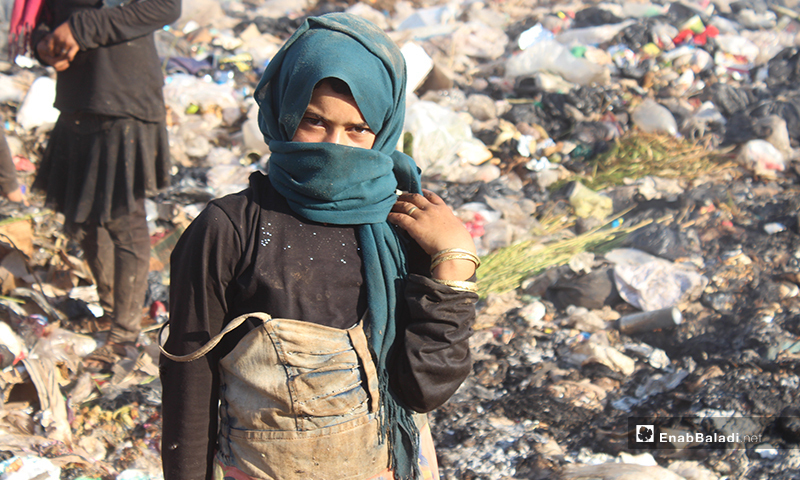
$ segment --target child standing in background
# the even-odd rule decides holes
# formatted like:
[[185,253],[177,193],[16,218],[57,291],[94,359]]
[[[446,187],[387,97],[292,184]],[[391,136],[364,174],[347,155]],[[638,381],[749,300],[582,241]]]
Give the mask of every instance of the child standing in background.
[[[87,366],[106,370],[125,354],[125,346],[135,344],[141,329],[142,310],[146,293],[150,253],[150,240],[144,204],[145,197],[168,185],[170,164],[161,65],[156,51],[153,31],[179,19],[181,0],[136,0],[110,3],[92,0],[44,0],[39,22],[31,36],[37,58],[44,64],[53,66],[57,71],[55,106],[61,113],[51,134],[32,188],[45,191],[47,205],[64,214],[66,233],[79,241],[94,277],[101,303],[111,328],[107,342],[86,358]],[[42,0],[23,0],[32,3]]]

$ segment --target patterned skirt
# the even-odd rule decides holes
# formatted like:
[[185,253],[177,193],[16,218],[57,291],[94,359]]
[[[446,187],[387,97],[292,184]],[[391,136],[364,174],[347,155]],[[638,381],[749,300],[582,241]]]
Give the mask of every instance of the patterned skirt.
[[67,226],[91,221],[100,222],[129,213],[134,209],[136,199],[141,199],[169,185],[170,155],[165,122],[146,122],[130,117],[114,117],[83,112],[75,114],[62,113],[52,131],[32,189],[46,192],[46,205],[64,214]]

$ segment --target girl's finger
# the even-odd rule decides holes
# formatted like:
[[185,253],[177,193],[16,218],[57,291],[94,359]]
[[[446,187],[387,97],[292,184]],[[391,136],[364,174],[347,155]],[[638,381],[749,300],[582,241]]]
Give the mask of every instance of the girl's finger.
[[442,198],[432,191],[425,189],[423,189],[423,198],[431,203],[439,205],[446,203],[441,199]]
[[412,206],[416,206],[414,204],[409,202],[403,201],[398,201],[392,206],[392,211],[398,213],[404,213],[409,210]]
[[410,217],[414,212],[418,212],[425,209],[415,204],[410,202],[401,201],[397,201],[392,208],[392,212],[397,213],[404,214]]
[[403,193],[398,197],[398,201],[410,203],[414,203],[418,202],[423,198],[421,195],[408,193]]

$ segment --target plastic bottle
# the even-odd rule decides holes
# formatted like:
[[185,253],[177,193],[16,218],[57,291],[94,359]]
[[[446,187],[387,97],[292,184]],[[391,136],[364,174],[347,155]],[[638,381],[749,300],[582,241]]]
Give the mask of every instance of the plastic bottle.
[[618,321],[618,327],[620,331],[627,334],[650,331],[674,327],[682,322],[682,313],[675,307],[643,312],[623,316]]
[[624,2],[622,6],[623,17],[627,18],[636,17],[634,18],[652,17],[666,14],[669,9],[667,5],[662,5],[646,2],[642,3],[636,2]]
[[571,29],[564,32],[556,36],[556,40],[563,45],[581,44],[586,45],[597,45],[611,40],[622,30],[635,23],[633,19],[613,24],[609,24],[591,27]]
[[555,40],[545,40],[537,43],[510,58],[506,64],[506,77],[511,78],[522,76],[528,76],[540,71],[550,71],[558,74],[568,81],[582,85],[588,85],[594,82],[601,83],[605,82],[608,71],[604,67],[584,59],[573,56],[569,49]]

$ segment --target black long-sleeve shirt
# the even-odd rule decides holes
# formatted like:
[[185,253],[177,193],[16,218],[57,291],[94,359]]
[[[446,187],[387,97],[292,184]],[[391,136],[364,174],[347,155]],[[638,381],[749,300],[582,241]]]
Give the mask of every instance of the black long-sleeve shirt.
[[[367,309],[356,227],[312,223],[296,215],[263,174],[252,174],[248,191],[216,200],[191,224],[178,243],[171,257],[170,312],[170,333],[164,348],[171,353],[181,355],[194,351],[220,331],[226,323],[241,314],[264,311],[274,317],[303,320],[343,329],[354,325]],[[422,412],[431,410],[448,400],[472,369],[468,341],[475,315],[476,294],[459,292],[427,279],[430,258],[414,243],[409,255],[411,273],[405,292],[410,321],[400,326],[400,343],[390,365],[391,387],[409,407]],[[161,379],[163,387],[163,434],[162,455],[166,480],[209,479],[217,439],[218,359],[230,352],[239,340],[256,325],[247,323],[227,336],[206,358],[183,364],[161,358]]]
[[50,14],[48,23],[40,23],[32,36],[33,50],[39,40],[64,22],[68,22],[80,50],[66,70],[57,73],[57,81],[55,107],[66,113],[83,111],[112,116],[129,116],[146,121],[163,121],[165,116],[163,92],[163,76],[152,32],[177,20],[181,11],[181,0],[139,0],[117,7],[103,8],[103,2],[96,0],[46,0]]

